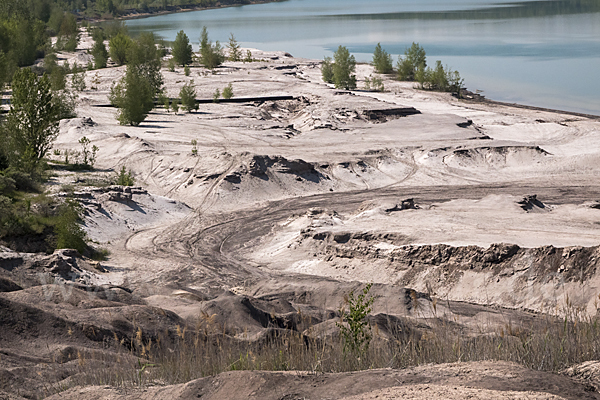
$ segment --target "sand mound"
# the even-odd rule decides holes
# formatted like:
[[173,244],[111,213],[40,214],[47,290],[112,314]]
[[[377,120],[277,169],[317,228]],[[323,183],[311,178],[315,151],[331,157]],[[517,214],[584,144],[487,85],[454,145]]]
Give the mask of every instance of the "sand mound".
[[537,146],[504,146],[492,147],[486,146],[474,148],[453,150],[451,154],[444,157],[444,163],[450,167],[461,168],[478,168],[497,169],[509,167],[514,167],[531,166],[543,162],[549,153]]

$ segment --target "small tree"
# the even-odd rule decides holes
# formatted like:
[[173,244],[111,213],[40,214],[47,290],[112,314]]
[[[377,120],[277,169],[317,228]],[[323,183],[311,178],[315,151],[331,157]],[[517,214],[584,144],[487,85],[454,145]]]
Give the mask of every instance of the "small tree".
[[182,29],[181,31],[179,31],[173,44],[172,52],[173,58],[177,64],[182,65],[186,65],[192,63],[192,46],[189,42],[188,36],[187,36]]
[[219,66],[224,62],[225,58],[223,54],[223,50],[220,44],[217,40],[213,46],[212,42],[209,39],[207,30],[206,26],[204,26],[201,33],[200,42],[200,50],[201,62],[206,68],[213,69]]
[[149,80],[142,75],[135,67],[128,66],[126,74],[119,82],[111,88],[109,99],[114,106],[119,108],[119,112],[117,118],[121,125],[127,125],[138,126],[147,116],[154,106],[154,98],[155,92]]
[[77,64],[78,63],[74,63],[72,70],[71,81],[71,85],[72,89],[73,89],[80,92],[86,89],[85,76],[83,70],[80,70]]
[[245,63],[252,63],[254,60],[252,54],[253,53],[249,50],[246,51],[246,56],[243,61]]
[[[368,299],[367,296],[373,284],[368,284],[356,298],[352,290],[345,299],[345,305],[339,310],[340,314],[340,322],[336,323],[340,330],[342,336],[345,354],[350,353],[358,360],[365,355],[368,350],[371,338],[371,328],[367,319],[368,315],[372,310],[372,306],[374,299],[371,295]],[[348,310],[345,309],[347,304]]]
[[116,183],[117,185],[126,186],[133,186],[135,182],[135,180],[132,174],[131,170],[127,171],[125,166],[123,165],[120,171],[117,175]]
[[223,89],[222,93],[222,97],[225,99],[231,99],[233,96],[233,91],[232,84],[230,83]]
[[180,91],[179,96],[181,99],[182,108],[186,110],[189,114],[194,110],[198,110],[198,105],[196,101],[196,93],[193,80],[183,86]]
[[108,56],[108,52],[104,43],[104,35],[99,29],[94,31],[94,45],[92,48],[91,53],[94,59],[94,67],[97,69],[105,68],[107,65]]
[[110,39],[109,44],[109,53],[112,60],[118,65],[123,65],[127,63],[127,57],[129,50],[133,43],[132,39],[128,36],[123,33],[119,33]]
[[385,74],[393,72],[392,59],[390,54],[383,50],[380,43],[378,43],[375,49],[372,63],[375,68],[376,72]]
[[229,60],[232,61],[240,61],[242,57],[240,47],[238,43],[233,34],[232,32],[230,35],[229,41],[227,46],[229,50]]
[[325,57],[323,61],[321,66],[322,78],[324,82],[329,83],[333,83],[334,79],[333,65],[331,61],[331,57]]
[[217,88],[213,94],[213,102],[218,103],[221,95],[220,90]]
[[334,63],[333,67],[334,77],[334,83],[336,88],[343,88],[347,90],[354,89],[356,88],[356,76],[354,74],[356,67],[355,57],[349,53],[346,47],[340,45],[334,55]]
[[417,80],[417,74],[423,74],[426,67],[426,54],[424,49],[416,43],[413,42],[410,48],[407,48],[405,52],[404,57],[400,56],[397,65],[398,75],[398,79],[404,81],[413,81]]
[[13,78],[12,87],[13,92],[10,109],[6,122],[7,126],[5,139],[9,150],[7,155],[11,159],[11,165],[17,165],[26,172],[31,173],[37,170],[58,135],[58,124],[60,117],[60,104],[56,103],[47,74],[39,78],[29,69],[21,69],[16,72]]

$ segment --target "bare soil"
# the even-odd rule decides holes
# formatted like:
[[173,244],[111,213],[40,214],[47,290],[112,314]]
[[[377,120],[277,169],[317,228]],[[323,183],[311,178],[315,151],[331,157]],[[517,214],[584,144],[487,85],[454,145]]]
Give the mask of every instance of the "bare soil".
[[[194,79],[199,98],[209,99],[231,82],[235,97],[292,96],[293,100],[203,103],[198,112],[176,114],[157,107],[139,127],[117,125],[115,109],[106,106],[111,85],[125,73],[122,67],[86,72],[87,90],[79,94],[78,118],[62,122],[56,150],[79,150],[78,140],[84,135],[100,148],[95,172],[57,171],[47,188],[56,197],[72,191],[85,208],[85,228],[90,239],[111,252],[108,260],[98,263],[65,251],[50,255],[17,252],[3,247],[0,255],[0,392],[35,399],[70,387],[76,365],[86,360],[108,368],[119,360],[104,344],[113,338],[127,347],[139,331],[149,339],[165,333],[175,338],[178,328],[193,327],[201,315],[214,315],[228,336],[254,341],[280,321],[280,328],[316,334],[290,318],[301,312],[330,333],[346,294],[373,282],[373,313],[402,319],[419,330],[438,317],[457,322],[466,335],[489,334],[508,324],[519,324],[542,315],[562,315],[565,306],[578,308],[587,316],[596,316],[600,288],[600,205],[600,121],[593,117],[458,99],[446,93],[425,92],[383,76],[386,92],[339,91],[321,82],[319,61],[294,58],[282,52],[252,51],[257,63],[228,62],[213,72],[192,66],[191,75],[163,70],[167,95],[176,98],[182,85]],[[597,398],[591,373],[584,380],[578,369],[567,377],[528,370],[515,364],[482,362],[339,374],[312,375],[304,373],[231,372],[177,386],[136,389],[97,387],[71,389],[52,398],[212,398],[334,399],[375,398],[505,398],[554,399]],[[134,173],[136,188],[98,186],[123,166]],[[366,64],[357,67],[359,86],[374,70]],[[86,40],[78,53],[61,55],[63,59],[84,61]],[[191,140],[197,140],[197,155],[192,152]]]

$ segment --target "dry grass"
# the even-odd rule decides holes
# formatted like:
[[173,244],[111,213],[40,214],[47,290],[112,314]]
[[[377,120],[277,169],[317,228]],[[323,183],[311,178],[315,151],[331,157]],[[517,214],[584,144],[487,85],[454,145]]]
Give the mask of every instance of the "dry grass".
[[339,335],[316,338],[294,331],[269,327],[258,340],[250,341],[226,335],[224,327],[217,326],[209,316],[202,317],[193,331],[176,326],[172,332],[152,338],[148,337],[139,329],[129,342],[129,349],[125,348],[123,340],[110,344],[121,359],[117,367],[103,363],[80,361],[69,386],[77,384],[86,385],[139,386],[174,384],[233,370],[261,370],[276,371],[297,370],[315,373],[347,371],[374,368],[404,368],[423,364],[488,360],[512,361],[532,369],[555,372],[584,361],[600,359],[600,328],[598,318],[585,316],[578,310],[568,307],[563,318],[541,316],[526,324],[514,325],[508,323],[489,334],[465,335],[459,325],[444,318],[413,320],[388,318],[386,323],[374,326],[372,343],[367,353],[358,359],[345,351]]

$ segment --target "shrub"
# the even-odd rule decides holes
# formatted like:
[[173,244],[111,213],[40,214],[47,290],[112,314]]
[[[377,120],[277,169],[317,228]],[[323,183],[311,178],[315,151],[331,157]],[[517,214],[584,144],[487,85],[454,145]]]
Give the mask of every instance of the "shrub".
[[212,42],[208,39],[208,31],[205,25],[202,30],[200,41],[200,50],[201,62],[206,68],[213,69],[219,66],[224,62],[225,58],[223,54],[223,50],[220,44],[217,40],[213,46]]
[[355,72],[356,64],[355,57],[349,53],[346,47],[340,45],[334,54],[333,77],[334,84],[336,88],[343,88],[347,90],[354,89],[356,88],[356,76],[352,74]]
[[184,68],[184,74],[185,76],[189,76],[191,72],[189,66],[186,65]]
[[250,63],[254,61],[252,54],[252,53],[249,49],[248,51],[247,49],[245,58],[243,60],[244,63]]
[[68,201],[59,207],[58,213],[54,230],[56,237],[55,249],[70,248],[78,250],[82,255],[87,251],[86,234],[79,223],[80,219],[80,206],[73,201]]
[[193,110],[198,110],[198,105],[196,101],[196,92],[194,88],[194,84],[193,80],[183,86],[180,91],[179,96],[181,100],[182,108],[186,110],[190,114]]
[[375,49],[372,63],[375,68],[375,71],[379,73],[389,73],[393,72],[392,59],[391,55],[386,52],[382,48],[379,42]]
[[460,90],[463,84],[463,80],[458,72],[451,70],[447,67],[443,67],[441,61],[437,60],[435,69],[428,68],[417,75],[417,79],[422,89],[450,92],[460,94]]
[[15,73],[12,84],[13,92],[11,104],[6,123],[7,127],[3,135],[9,150],[7,153],[12,160],[11,165],[17,165],[25,171],[31,173],[37,170],[58,135],[58,123],[60,116],[60,103],[56,100],[47,75],[39,78],[29,69],[21,69]]
[[221,91],[217,88],[213,94],[213,102],[218,103],[220,96],[221,96],[220,92]]
[[101,31],[97,30],[94,36],[94,45],[91,50],[91,53],[94,59],[94,68],[99,69],[106,68],[107,64],[108,56],[108,52],[104,43],[104,37]]
[[398,79],[402,81],[415,81],[418,73],[423,73],[426,67],[426,54],[424,49],[416,43],[413,42],[410,48],[407,48],[404,54],[404,57],[400,56],[397,65],[398,75]]
[[368,322],[367,318],[372,309],[372,305],[375,299],[372,297],[366,298],[373,284],[368,284],[356,298],[352,290],[345,300],[348,307],[348,312],[345,308],[345,304],[339,311],[341,315],[341,321],[335,324],[340,328],[344,344],[344,353],[351,353],[357,359],[367,353],[371,338],[371,328]]
[[232,32],[230,35],[229,41],[227,46],[229,50],[229,60],[232,61],[240,61],[242,56],[241,53],[240,47],[238,43],[233,34]]
[[223,89],[222,93],[222,97],[226,99],[231,99],[233,96],[233,91],[232,84],[230,83]]
[[117,185],[126,186],[133,186],[135,181],[132,174],[131,170],[127,171],[124,165],[121,169],[117,176],[116,183]]
[[110,39],[109,44],[109,53],[112,60],[118,65],[123,65],[127,63],[127,58],[129,50],[133,43],[132,39],[124,33],[120,32],[115,36]]
[[334,82],[334,78],[333,65],[331,61],[331,57],[325,57],[323,61],[321,66],[322,78],[324,82],[328,83],[332,83]]
[[182,29],[181,31],[179,31],[173,44],[172,52],[173,58],[176,63],[180,65],[186,65],[192,63],[192,46],[189,42],[188,36],[187,36]]

